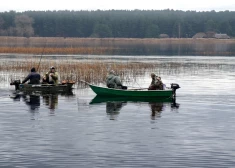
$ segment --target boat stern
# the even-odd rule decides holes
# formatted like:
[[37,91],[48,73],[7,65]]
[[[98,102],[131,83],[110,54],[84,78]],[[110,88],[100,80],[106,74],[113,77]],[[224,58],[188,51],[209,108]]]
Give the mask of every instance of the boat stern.
[[179,84],[173,83],[171,83],[171,88],[173,91],[173,97],[176,97],[176,90],[180,88]]
[[19,80],[15,80],[11,82],[10,85],[15,85],[15,90],[19,90],[19,86],[21,83],[21,81]]

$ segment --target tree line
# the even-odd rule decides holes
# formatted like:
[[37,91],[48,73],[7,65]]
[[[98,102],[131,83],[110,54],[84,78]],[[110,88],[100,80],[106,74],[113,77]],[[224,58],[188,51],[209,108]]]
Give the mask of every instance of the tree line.
[[174,38],[190,38],[200,32],[208,32],[212,31],[218,33],[225,33],[232,37],[235,37],[235,12],[231,11],[225,11],[217,12],[213,11],[203,12],[190,11],[168,10],[104,10],[106,11],[97,10],[95,11],[32,11],[18,12],[12,11],[0,13],[0,36],[44,37],[82,37],[107,38],[111,37],[116,38],[159,38],[159,34],[166,34]]

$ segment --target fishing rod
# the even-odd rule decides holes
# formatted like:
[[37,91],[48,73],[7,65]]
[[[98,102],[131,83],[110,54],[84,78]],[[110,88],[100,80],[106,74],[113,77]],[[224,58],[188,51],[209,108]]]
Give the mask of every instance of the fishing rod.
[[134,85],[135,83],[140,87],[138,88],[142,88],[138,82],[137,83],[136,79],[134,79]]
[[39,63],[37,68],[36,71],[39,72],[40,65],[42,57],[42,56],[47,45],[47,40],[44,46],[41,54]]

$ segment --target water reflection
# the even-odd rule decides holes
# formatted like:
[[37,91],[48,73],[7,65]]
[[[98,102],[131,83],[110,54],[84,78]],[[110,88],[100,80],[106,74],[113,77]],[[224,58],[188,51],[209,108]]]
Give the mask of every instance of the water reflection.
[[[167,103],[163,101],[161,102],[157,101],[159,102],[149,102],[149,105],[151,109],[151,119],[154,120],[157,118],[160,118],[161,116],[162,111],[164,111],[164,104],[165,104]],[[179,103],[176,103],[176,98],[172,99],[171,100],[171,110],[173,111],[178,109],[180,105]]]
[[176,103],[176,99],[168,98],[161,99],[157,98],[149,98],[129,97],[107,97],[97,96],[89,103],[92,104],[106,103],[106,112],[110,119],[111,120],[116,120],[122,108],[128,104],[129,103],[139,103],[143,102],[148,103],[149,106],[151,110],[151,119],[154,120],[157,118],[161,117],[161,113],[164,109],[164,105],[168,103],[168,104],[171,103],[170,106],[172,110],[180,108],[178,103]]
[[160,118],[161,117],[161,113],[163,110],[163,103],[161,102],[149,102],[149,104],[151,108],[151,119],[154,120],[157,118]]
[[176,103],[176,99],[173,99],[172,103],[171,104],[171,109],[173,110],[177,110],[180,106],[180,104],[178,103]]
[[34,94],[30,95],[24,94],[14,94],[16,95],[12,96],[13,100],[16,101],[20,101],[22,99],[29,108],[30,112],[32,112],[37,111],[40,107],[40,95]]
[[39,110],[41,103],[41,96],[42,98],[43,103],[52,113],[58,106],[58,95],[67,97],[72,96],[73,96],[73,93],[71,92],[66,93],[62,94],[49,94],[31,93],[25,93],[19,92],[21,93],[13,93],[11,97],[14,101],[19,101],[23,100],[24,103],[29,107],[29,111],[31,112],[35,112]]
[[58,94],[45,94],[47,95],[42,95],[43,101],[44,104],[49,108],[51,112],[55,112],[54,111],[58,106]]
[[125,106],[127,103],[128,102],[116,101],[118,102],[112,101],[111,102],[110,101],[106,102],[106,112],[108,116],[109,114],[110,120],[116,120],[120,111],[124,105]]

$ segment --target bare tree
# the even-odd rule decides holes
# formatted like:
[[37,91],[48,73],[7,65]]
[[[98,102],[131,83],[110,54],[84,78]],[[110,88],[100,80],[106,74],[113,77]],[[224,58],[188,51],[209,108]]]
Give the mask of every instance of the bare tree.
[[32,25],[34,21],[32,18],[26,15],[18,15],[20,16],[16,16],[15,19],[15,24],[16,28],[15,26],[16,35],[18,36],[22,36],[29,37],[34,35],[34,30],[32,26]]
[[0,15],[0,29],[3,29],[3,26],[5,22],[4,20]]
[[7,35],[10,36],[15,36],[16,34],[16,29],[13,27],[9,27],[7,30]]
[[4,35],[4,31],[3,26],[5,21],[4,20],[0,15],[0,35]]

